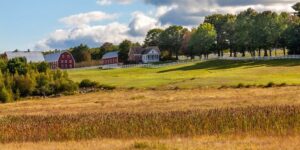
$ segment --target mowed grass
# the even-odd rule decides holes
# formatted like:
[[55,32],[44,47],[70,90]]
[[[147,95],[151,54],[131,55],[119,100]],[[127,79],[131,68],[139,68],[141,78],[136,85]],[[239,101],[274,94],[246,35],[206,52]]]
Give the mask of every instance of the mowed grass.
[[100,83],[115,86],[121,88],[172,88],[176,87],[181,88],[215,87],[228,86],[234,86],[241,83],[255,85],[265,85],[271,82],[278,84],[286,83],[287,84],[300,84],[300,60],[280,60],[258,61],[238,61],[216,60],[202,62],[185,64],[186,65],[178,65],[159,68],[134,68],[124,69],[102,70],[98,69],[92,70],[74,70],[68,71],[71,78],[75,81],[79,82],[84,79],[88,79],[96,81]]

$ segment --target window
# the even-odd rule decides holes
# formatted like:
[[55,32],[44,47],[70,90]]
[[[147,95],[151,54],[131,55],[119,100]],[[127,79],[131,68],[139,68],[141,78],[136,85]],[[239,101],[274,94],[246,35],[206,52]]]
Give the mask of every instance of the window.
[[[72,60],[69,60],[69,63],[72,63]],[[69,55],[68,54],[68,56],[69,56]]]
[[65,57],[64,53],[62,56],[63,60]]

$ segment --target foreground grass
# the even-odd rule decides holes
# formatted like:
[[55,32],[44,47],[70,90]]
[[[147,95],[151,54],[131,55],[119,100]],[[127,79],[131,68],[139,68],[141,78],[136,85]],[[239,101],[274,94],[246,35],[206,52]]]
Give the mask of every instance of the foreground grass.
[[286,137],[278,136],[263,137],[251,136],[205,136],[185,138],[174,138],[176,137],[165,139],[101,139],[97,139],[85,141],[79,141],[57,142],[20,143],[0,144],[1,149],[18,150],[32,150],[30,149],[47,150],[51,149],[60,150],[80,150],[84,149],[95,150],[107,150],[111,149],[116,150],[148,150],[152,149],[159,150],[197,150],[201,149],[202,150],[219,149],[226,150],[239,149],[243,150],[248,149],[298,149],[300,146],[300,136],[284,136]]
[[75,81],[79,82],[84,79],[89,79],[100,82],[101,84],[105,84],[123,88],[129,88],[133,87],[138,88],[168,88],[177,87],[182,88],[209,87],[219,87],[224,85],[229,86],[238,85],[239,83],[248,84],[265,85],[271,82],[278,84],[284,83],[289,84],[300,84],[300,60],[281,60],[259,61],[237,61],[216,60],[204,62],[196,63],[159,68],[134,68],[126,69],[104,70],[75,70],[69,71],[70,77]]
[[5,104],[0,104],[0,116],[15,115],[13,116],[26,115],[63,115],[89,113],[104,113],[123,112],[127,113],[136,112],[141,113],[178,111],[201,110],[247,107],[249,106],[290,105],[300,105],[300,87],[294,87],[259,88],[229,89],[200,89],[178,90],[123,90],[107,91],[69,96],[54,98],[40,99],[36,99]]
[[154,112],[150,113],[103,113],[51,116],[9,116],[0,118],[0,142],[16,142],[39,141],[54,141],[77,140],[83,140],[97,138],[133,138],[156,137],[191,136],[207,135],[238,134],[263,135],[299,135],[300,131],[300,106],[268,106],[264,107],[252,106],[254,107],[223,109],[215,109],[203,111],[186,111],[164,112],[158,113]]

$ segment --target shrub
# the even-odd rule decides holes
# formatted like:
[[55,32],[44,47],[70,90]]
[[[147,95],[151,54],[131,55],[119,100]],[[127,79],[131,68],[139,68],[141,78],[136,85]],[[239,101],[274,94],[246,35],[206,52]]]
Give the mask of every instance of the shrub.
[[15,76],[14,79],[13,87],[12,89],[15,94],[18,89],[20,93],[20,95],[24,97],[25,96],[31,95],[35,88],[35,84],[34,81],[29,78],[29,77],[21,75],[22,76]]
[[90,79],[84,79],[86,80],[82,80],[79,85],[80,88],[94,88],[98,86],[99,84],[97,82],[89,80]]
[[52,85],[54,90],[54,94],[61,94],[59,93],[71,94],[78,90],[78,85],[72,81],[67,79],[59,79],[61,80],[56,80],[54,84]]
[[270,82],[264,87],[268,88],[276,86],[276,84],[272,82]]
[[244,88],[245,86],[243,83],[239,83],[237,86],[237,88]]
[[11,102],[12,98],[11,93],[4,87],[2,87],[0,91],[0,101],[3,103]]
[[49,68],[49,64],[45,62],[41,62],[43,63],[39,63],[37,66],[37,69],[39,73],[46,73]]

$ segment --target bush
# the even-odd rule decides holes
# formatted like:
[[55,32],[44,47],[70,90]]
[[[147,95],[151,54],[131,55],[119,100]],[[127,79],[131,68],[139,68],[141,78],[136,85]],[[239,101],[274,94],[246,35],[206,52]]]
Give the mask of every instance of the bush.
[[82,80],[79,85],[80,88],[94,88],[98,86],[99,84],[97,82],[89,80],[90,79],[84,79],[86,80]]
[[270,82],[264,87],[268,88],[276,86],[276,84],[272,82]]
[[46,73],[49,68],[49,64],[45,62],[41,62],[43,63],[39,63],[37,66],[37,69],[39,73]]
[[12,98],[11,93],[4,87],[2,87],[0,91],[0,101],[3,103],[11,102]]
[[24,97],[25,96],[31,95],[35,88],[35,86],[34,81],[29,78],[30,77],[24,76],[16,76],[15,78],[14,76],[14,81],[12,90],[13,90],[14,93],[16,93],[18,89],[20,93],[20,96]]
[[62,93],[67,94],[71,94],[78,90],[78,85],[72,81],[67,79],[59,79],[61,80],[56,80],[54,84],[52,85],[54,90],[54,94],[58,94]]

